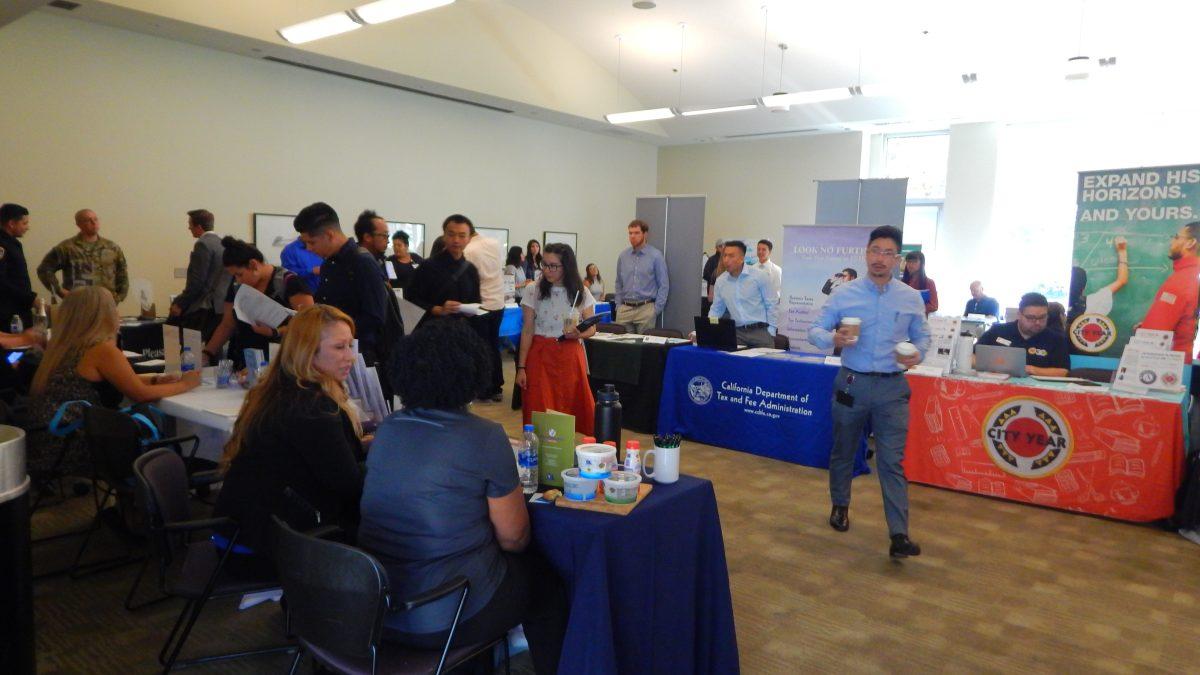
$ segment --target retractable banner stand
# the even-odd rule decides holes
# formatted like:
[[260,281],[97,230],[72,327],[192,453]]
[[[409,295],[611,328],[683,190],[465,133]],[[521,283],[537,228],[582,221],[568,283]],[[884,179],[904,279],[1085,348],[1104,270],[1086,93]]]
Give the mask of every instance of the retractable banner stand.
[[[1200,218],[1200,165],[1174,166],[1080,172],[1078,185],[1077,210],[1069,303],[1069,337],[1076,352],[1118,358],[1132,334],[1134,325],[1144,322],[1153,304],[1157,317],[1181,313],[1190,301],[1194,312],[1195,285],[1182,294],[1176,283],[1164,288],[1164,283],[1179,264],[1170,258],[1171,238],[1182,225]],[[1118,262],[1123,256],[1128,258],[1127,273]],[[1170,329],[1156,325],[1147,327]]]
[[790,338],[791,350],[810,353],[831,353],[808,342],[808,328],[816,321],[828,296],[841,285],[865,274],[865,252],[871,226],[855,225],[799,225],[784,227],[781,295],[779,313],[779,329]]

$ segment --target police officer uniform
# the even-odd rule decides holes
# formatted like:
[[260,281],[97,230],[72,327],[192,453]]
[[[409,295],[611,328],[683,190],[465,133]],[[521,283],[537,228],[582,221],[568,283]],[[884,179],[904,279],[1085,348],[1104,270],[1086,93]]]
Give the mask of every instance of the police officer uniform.
[[9,328],[8,322],[14,314],[21,318],[24,328],[32,327],[32,305],[36,296],[32,289],[23,247],[19,239],[0,228],[0,321],[5,322],[2,327],[6,332]]

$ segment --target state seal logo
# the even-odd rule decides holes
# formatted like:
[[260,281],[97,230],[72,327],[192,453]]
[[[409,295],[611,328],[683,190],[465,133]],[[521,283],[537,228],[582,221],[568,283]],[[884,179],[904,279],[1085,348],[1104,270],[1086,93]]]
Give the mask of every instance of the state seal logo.
[[1065,416],[1053,406],[1042,400],[1018,397],[1001,401],[986,416],[982,429],[985,450],[994,463],[1005,472],[1021,478],[1040,478],[1051,475],[1065,466],[1073,450],[1073,437]]
[[687,389],[690,400],[697,405],[705,405],[711,400],[713,393],[713,388],[711,382],[705,376],[695,376],[688,382]]
[[1087,353],[1100,353],[1112,346],[1117,336],[1116,326],[1112,319],[1105,315],[1096,313],[1086,313],[1076,318],[1072,323],[1069,330],[1069,336],[1072,344],[1080,350]]

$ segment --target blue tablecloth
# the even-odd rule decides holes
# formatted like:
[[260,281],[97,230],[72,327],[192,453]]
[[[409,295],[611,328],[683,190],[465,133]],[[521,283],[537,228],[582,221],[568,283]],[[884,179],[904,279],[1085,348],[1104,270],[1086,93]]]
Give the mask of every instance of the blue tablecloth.
[[714,490],[710,481],[682,475],[675,485],[655,485],[649,496],[626,517],[536,504],[529,505],[535,544],[566,581],[571,607],[559,672],[572,674],[653,673],[738,673],[739,665],[732,606],[722,535]]
[[[742,357],[715,350],[686,346],[670,350],[664,376],[658,423],[659,433],[679,433],[692,440],[819,468],[828,468],[832,439],[831,405],[833,382],[838,369],[813,360],[817,358],[788,353],[754,357]],[[865,437],[856,460],[855,475],[870,473],[865,458]]]
[[[522,325],[522,313],[518,303],[518,306],[505,308],[499,331],[500,340],[507,340],[515,345],[520,336]],[[599,314],[611,312],[611,303],[597,303],[595,307],[595,313]],[[612,317],[608,316],[604,318],[606,322],[612,321]]]

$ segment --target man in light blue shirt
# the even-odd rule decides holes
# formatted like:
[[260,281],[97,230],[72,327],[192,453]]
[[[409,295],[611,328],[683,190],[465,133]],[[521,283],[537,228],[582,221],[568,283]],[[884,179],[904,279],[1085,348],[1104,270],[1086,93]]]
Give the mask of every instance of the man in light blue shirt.
[[616,323],[621,324],[634,333],[643,333],[655,325],[657,316],[664,310],[669,291],[668,271],[663,254],[645,241],[649,226],[645,221],[635,219],[628,226],[628,235],[631,247],[621,252],[618,257],[615,287],[615,300],[617,307]]
[[[844,533],[849,527],[848,511],[854,460],[865,424],[869,421],[875,437],[877,466],[891,542],[889,554],[897,558],[920,555],[920,547],[909,539],[907,483],[902,465],[909,418],[908,404],[910,389],[902,373],[920,362],[930,345],[930,334],[920,293],[893,277],[903,237],[899,229],[887,225],[871,231],[866,256],[868,275],[838,287],[826,302],[819,318],[809,329],[809,342],[821,348],[841,347],[842,367],[835,379],[832,410],[834,437],[830,461],[831,527]],[[847,317],[860,320],[857,332],[845,323]],[[902,343],[910,343],[916,352],[904,356]]]
[[716,280],[710,317],[722,317],[728,309],[730,317],[735,323],[738,343],[756,347],[774,347],[774,336],[776,332],[776,302],[767,273],[745,266],[746,246],[742,241],[727,241],[724,246],[722,257],[726,270]]

